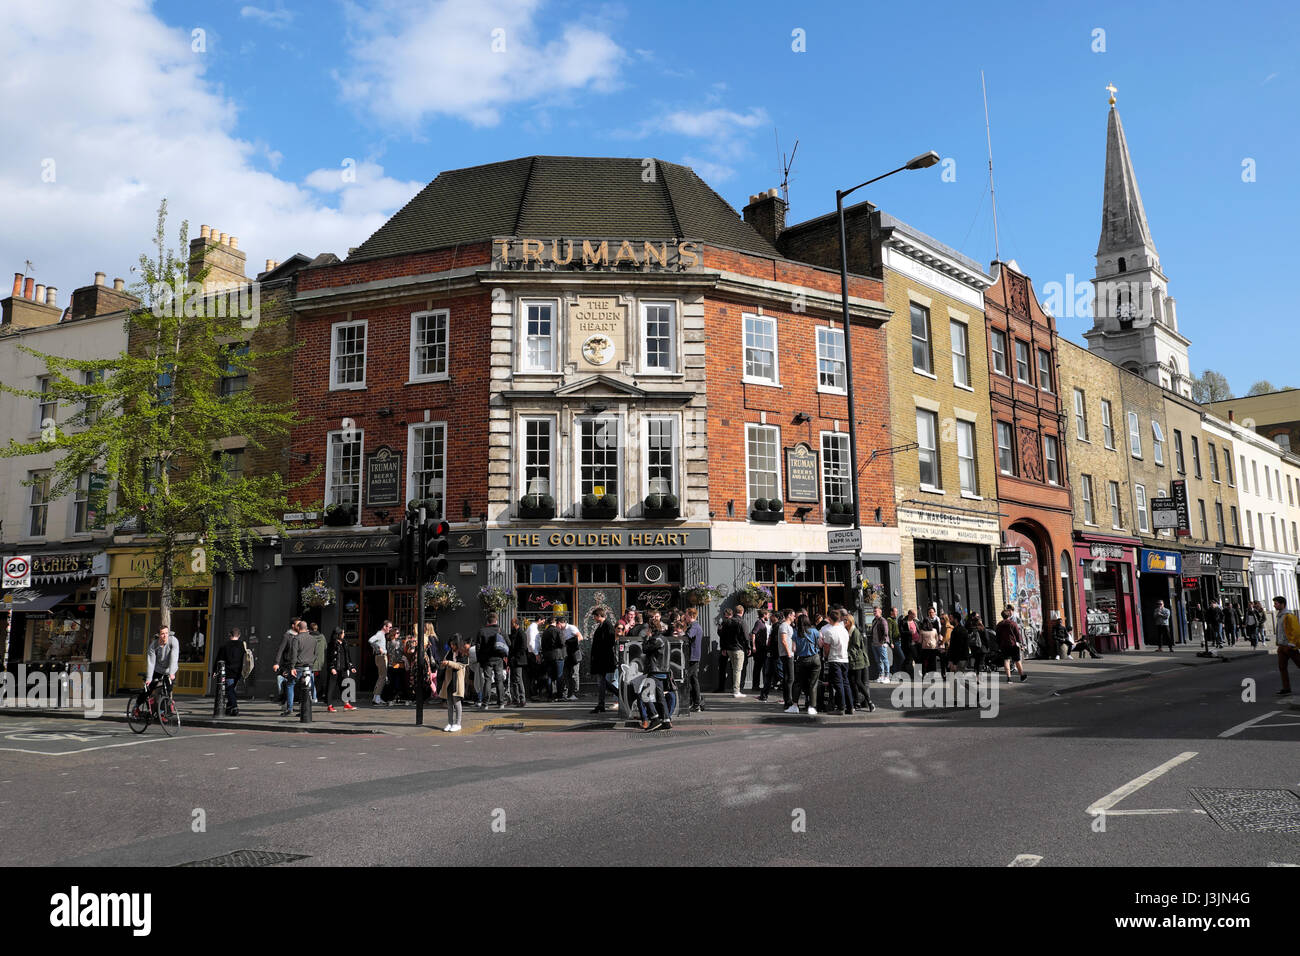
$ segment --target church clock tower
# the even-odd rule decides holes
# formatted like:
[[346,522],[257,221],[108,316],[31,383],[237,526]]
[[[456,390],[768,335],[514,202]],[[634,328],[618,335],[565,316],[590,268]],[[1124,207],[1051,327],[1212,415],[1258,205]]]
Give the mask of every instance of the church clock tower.
[[1174,299],[1168,296],[1167,284],[1147,221],[1120,117],[1115,105],[1115,87],[1110,87],[1101,235],[1096,255],[1094,325],[1085,335],[1089,349],[1104,358],[1178,394],[1191,398],[1191,373],[1188,353],[1190,342],[1179,333]]

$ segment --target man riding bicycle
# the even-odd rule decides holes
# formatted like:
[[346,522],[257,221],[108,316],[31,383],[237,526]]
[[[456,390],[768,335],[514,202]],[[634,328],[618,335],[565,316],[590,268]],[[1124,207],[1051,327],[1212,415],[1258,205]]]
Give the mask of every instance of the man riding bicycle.
[[177,639],[171,635],[168,627],[162,626],[154,640],[148,645],[146,658],[145,685],[137,697],[137,706],[143,706],[147,699],[157,691],[160,686],[168,694],[179,667],[179,645]]

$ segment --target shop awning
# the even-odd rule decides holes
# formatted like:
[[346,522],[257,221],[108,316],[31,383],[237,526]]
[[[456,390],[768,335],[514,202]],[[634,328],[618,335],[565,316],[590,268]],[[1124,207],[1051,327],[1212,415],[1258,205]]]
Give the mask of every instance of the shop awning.
[[0,610],[6,610],[14,612],[42,612],[48,610],[68,597],[70,592],[66,591],[48,591],[32,589],[23,589],[15,591],[5,592],[3,600],[0,604]]

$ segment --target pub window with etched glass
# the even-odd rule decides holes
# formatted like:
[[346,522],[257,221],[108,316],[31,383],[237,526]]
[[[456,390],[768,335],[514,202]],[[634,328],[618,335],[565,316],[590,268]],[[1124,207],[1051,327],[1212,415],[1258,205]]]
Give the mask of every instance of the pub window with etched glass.
[[844,340],[842,330],[819,326],[816,331],[817,358],[818,364],[818,388],[823,391],[840,392],[846,391]]
[[621,419],[612,417],[579,418],[579,496],[594,495],[598,500],[610,495],[615,499],[614,504],[617,509],[620,499],[621,445]]
[[675,306],[671,303],[648,302],[641,305],[643,358],[644,370],[648,372],[671,372],[676,370],[675,351]]
[[522,303],[523,315],[523,353],[522,358],[524,371],[550,372],[555,369],[556,343],[555,338],[555,303],[550,301],[526,301]]
[[823,493],[826,505],[851,502],[851,474],[849,468],[849,436],[845,433],[822,432],[821,437]]
[[779,429],[773,426],[757,425],[746,425],[747,488],[750,505],[760,499],[781,499],[779,468]]
[[354,519],[359,518],[363,432],[358,429],[328,433],[326,475],[327,480],[325,502],[327,506],[334,505],[352,510]]
[[548,417],[529,417],[523,419],[521,424],[522,468],[522,495],[553,496],[554,439],[555,419]]
[[675,457],[677,444],[676,435],[676,419],[668,417],[651,417],[643,420],[642,427],[645,443],[645,495],[672,495],[677,493],[677,486]]
[[442,378],[447,375],[449,311],[445,310],[414,313],[411,317],[409,379],[415,381]]
[[410,457],[411,469],[408,498],[432,502],[426,505],[430,517],[445,518],[446,446],[446,423],[425,423],[411,427]]

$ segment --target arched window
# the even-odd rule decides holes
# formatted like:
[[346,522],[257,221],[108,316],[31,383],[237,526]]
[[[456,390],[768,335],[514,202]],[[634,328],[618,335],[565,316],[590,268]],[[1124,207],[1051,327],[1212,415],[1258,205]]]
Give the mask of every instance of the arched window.
[[1119,257],[1118,262],[1118,272],[1123,274],[1126,270],[1126,261],[1125,257]]

